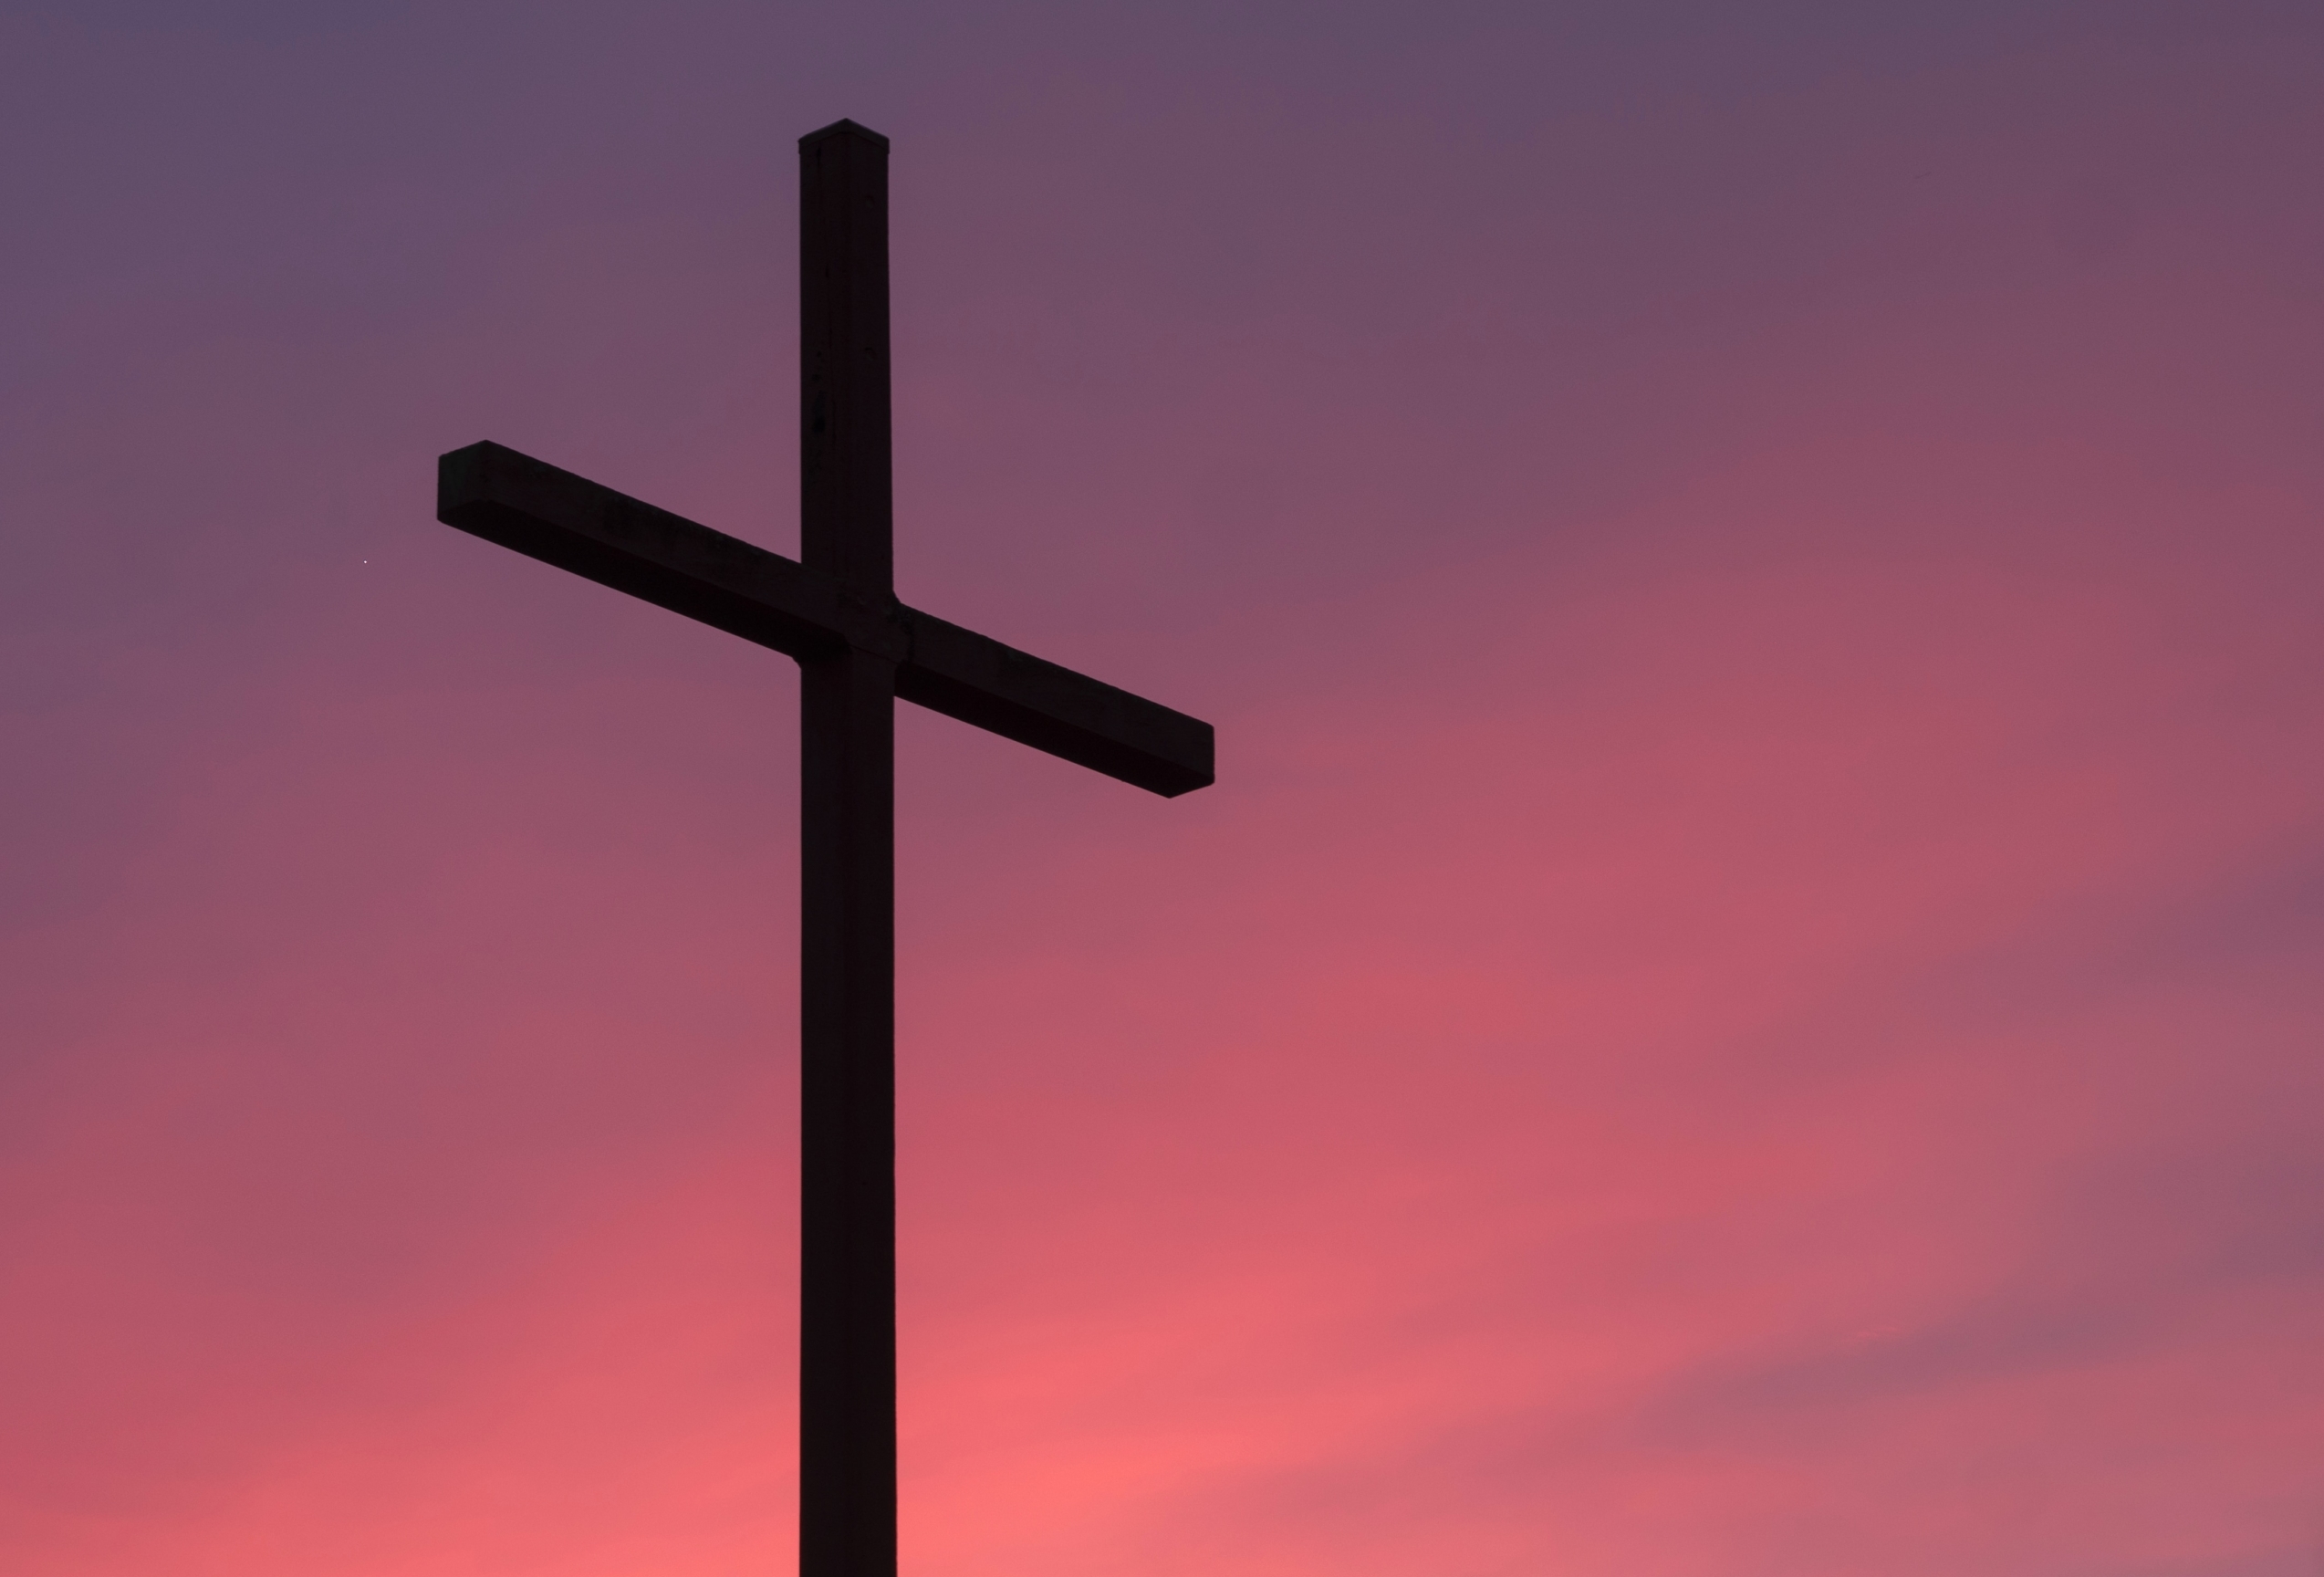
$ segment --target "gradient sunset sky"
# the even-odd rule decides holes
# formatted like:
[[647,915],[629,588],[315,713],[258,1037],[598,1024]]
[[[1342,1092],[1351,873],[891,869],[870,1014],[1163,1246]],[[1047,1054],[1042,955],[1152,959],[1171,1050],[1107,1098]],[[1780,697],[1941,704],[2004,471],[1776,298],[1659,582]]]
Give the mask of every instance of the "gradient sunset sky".
[[2314,1577],[2324,1569],[2324,5],[2255,0],[1265,3],[0,1],[0,1577],[753,1577],[793,1569],[797,679],[787,661],[436,525],[434,455],[489,437],[784,552],[795,552],[796,137],[845,115],[892,137],[899,592],[914,604],[1216,722],[1219,785],[1168,802],[907,706],[899,715],[904,1548],[911,1577]]

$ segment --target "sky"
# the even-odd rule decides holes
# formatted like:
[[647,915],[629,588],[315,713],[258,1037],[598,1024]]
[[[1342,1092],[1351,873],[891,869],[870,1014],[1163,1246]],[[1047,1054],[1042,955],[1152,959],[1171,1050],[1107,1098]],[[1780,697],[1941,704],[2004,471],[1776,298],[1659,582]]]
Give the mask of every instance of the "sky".
[[797,683],[786,660],[434,524],[433,456],[487,437],[783,552],[796,552],[795,138],[845,115],[892,138],[899,591],[909,602],[1216,723],[1218,785],[1167,801],[907,706],[900,710],[900,1228],[904,1570],[933,1577],[2317,1577],[2324,1533],[2324,9],[2268,0],[1152,2],[0,2],[0,1570],[14,1577],[740,1577],[794,1569]]

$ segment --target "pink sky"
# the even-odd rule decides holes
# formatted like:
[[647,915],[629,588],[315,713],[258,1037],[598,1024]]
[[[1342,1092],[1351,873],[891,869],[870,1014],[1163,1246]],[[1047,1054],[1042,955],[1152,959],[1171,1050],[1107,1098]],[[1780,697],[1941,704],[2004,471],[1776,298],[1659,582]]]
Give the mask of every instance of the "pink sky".
[[433,455],[486,436],[791,552],[793,138],[844,114],[894,138],[901,591],[915,603],[1217,722],[1219,786],[1168,803],[907,707],[901,728],[904,1539],[912,1577],[2300,1577],[2324,1564],[2324,12],[2280,4],[1147,5],[613,4],[169,7],[125,1],[0,13],[0,182],[10,219],[0,337],[0,1572],[6,1577],[732,1577],[791,1570],[796,684],[787,663],[434,525]]

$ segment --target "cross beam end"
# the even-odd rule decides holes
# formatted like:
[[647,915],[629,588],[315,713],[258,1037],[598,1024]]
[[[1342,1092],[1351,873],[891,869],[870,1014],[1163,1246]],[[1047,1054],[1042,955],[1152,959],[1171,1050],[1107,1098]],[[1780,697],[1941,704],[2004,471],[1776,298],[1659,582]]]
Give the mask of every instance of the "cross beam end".
[[884,608],[873,607],[829,579],[787,559],[491,442],[447,453],[439,459],[438,519],[448,525],[803,661],[850,644],[900,662],[907,644]]
[[1166,797],[1175,797],[1214,782],[1214,734],[1211,725],[913,609],[900,610],[912,631],[912,657],[897,673],[899,697]]

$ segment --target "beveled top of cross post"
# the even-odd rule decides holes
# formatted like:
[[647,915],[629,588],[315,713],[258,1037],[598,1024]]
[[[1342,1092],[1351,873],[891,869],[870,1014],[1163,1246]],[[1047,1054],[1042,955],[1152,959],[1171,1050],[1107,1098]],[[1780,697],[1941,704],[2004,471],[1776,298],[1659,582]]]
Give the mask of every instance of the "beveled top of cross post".
[[884,152],[890,148],[890,140],[882,134],[849,119],[842,119],[802,136],[798,141],[801,146],[842,135],[857,137],[872,144]]

